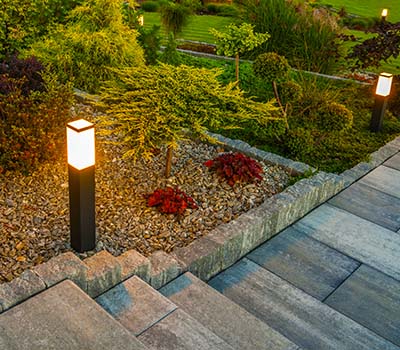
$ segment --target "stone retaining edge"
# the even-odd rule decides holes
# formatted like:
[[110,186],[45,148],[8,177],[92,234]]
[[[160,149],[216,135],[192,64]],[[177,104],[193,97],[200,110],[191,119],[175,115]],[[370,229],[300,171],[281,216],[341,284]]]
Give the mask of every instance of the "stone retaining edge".
[[[370,161],[361,163],[339,175],[322,172],[318,172],[310,177],[302,179],[275,196],[269,198],[258,207],[250,210],[231,222],[218,226],[206,236],[200,238],[185,247],[176,249],[170,254],[160,251],[154,252],[148,259],[133,249],[115,257],[104,250],[82,261],[73,252],[66,252],[28,270],[12,281],[0,285],[0,314],[14,306],[50,287],[66,279],[70,279],[93,298],[99,295],[132,276],[137,275],[156,289],[158,289],[184,272],[188,271],[205,281],[233,264],[249,252],[284,229],[333,196],[400,151],[400,136],[370,155]],[[211,134],[229,149],[239,151],[268,163],[280,165],[295,175],[315,172],[314,168],[302,163],[293,161],[274,154],[259,150],[240,140],[232,140],[216,134]]]

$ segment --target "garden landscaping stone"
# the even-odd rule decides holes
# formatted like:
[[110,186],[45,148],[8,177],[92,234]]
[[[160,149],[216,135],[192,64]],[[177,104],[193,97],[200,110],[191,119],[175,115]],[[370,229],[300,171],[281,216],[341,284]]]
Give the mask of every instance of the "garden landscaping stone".
[[317,241],[298,231],[291,227],[289,227],[282,232],[247,255],[247,258],[268,270],[319,300],[323,300],[335,290],[360,264],[356,261]]
[[213,289],[190,273],[186,273],[162,288],[160,292],[174,302],[179,308],[204,325],[210,330],[229,344],[236,349],[247,350],[292,350],[297,349],[297,346],[261,321]]
[[387,167],[383,166],[377,168],[372,171],[361,180],[360,179],[360,183],[365,184],[376,189],[400,198],[400,175],[398,171],[392,168]]
[[45,289],[46,287],[45,283],[33,272],[31,270],[27,270],[21,274],[21,276],[8,283],[0,285],[0,300],[1,310],[4,311],[25,300],[31,297]]
[[150,349],[155,350],[168,350],[172,349],[177,350],[233,350],[233,348],[224,341],[182,310],[178,309],[170,314],[162,320],[139,336],[138,339]]
[[121,267],[121,279],[125,280],[134,275],[140,277],[143,281],[148,282],[150,281],[150,260],[134,250],[130,250],[117,257],[117,260]]
[[386,228],[395,231],[400,230],[400,198],[382,192],[361,183],[355,183],[331,199],[328,203]]
[[336,311],[253,262],[245,258],[214,278],[208,283],[215,289],[263,321],[303,349],[346,350],[369,350],[374,349],[385,350],[398,350],[398,347],[347,317]]
[[91,257],[85,259],[84,262],[88,267],[87,278],[87,285],[88,293],[91,297],[95,297],[103,293],[120,282],[121,282],[121,267],[116,258],[106,251],[103,251],[98,253]]
[[48,262],[36,266],[31,270],[38,275],[48,288],[66,279],[70,280],[79,286],[82,290],[87,291],[87,280],[88,268],[86,264],[79,259],[76,255],[71,252],[66,252],[49,260]]
[[96,298],[96,302],[101,306],[112,316],[134,335],[138,336],[172,312],[176,309],[176,306],[170,301],[152,288],[138,277],[134,276],[114,287],[105,293]]
[[158,289],[170,281],[178,276],[182,271],[182,267],[176,259],[172,256],[168,254],[163,251],[157,251],[150,256],[150,267],[151,265],[150,274],[150,284],[153,288]]
[[400,267],[399,263],[400,251],[400,235],[364,219],[328,204],[323,204],[308,215],[296,223],[293,227],[298,230],[319,241],[333,248],[338,250],[359,261],[377,269],[397,279],[400,279]]
[[145,346],[142,344],[98,305],[93,300],[71,281],[64,281],[0,315],[0,350],[7,350],[122,350],[146,350]]
[[333,308],[349,317],[397,345],[400,346],[400,282],[389,277],[380,272],[373,269],[366,265],[362,265],[324,302]]
[[384,165],[391,168],[398,170],[400,170],[400,154],[397,154],[386,161],[382,164]]

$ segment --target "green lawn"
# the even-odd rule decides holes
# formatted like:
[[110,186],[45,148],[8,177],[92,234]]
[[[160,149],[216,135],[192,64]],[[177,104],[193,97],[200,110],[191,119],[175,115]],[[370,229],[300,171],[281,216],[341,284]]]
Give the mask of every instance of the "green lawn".
[[[348,13],[358,15],[364,17],[379,17],[383,8],[387,8],[389,10],[387,20],[394,23],[396,22],[400,22],[400,0],[385,0],[381,1],[375,0],[318,0],[319,3],[332,5],[334,8],[339,9],[344,7]],[[370,68],[367,70],[379,73],[379,72],[386,71],[395,74],[400,74],[400,58],[390,60],[388,63],[382,63],[382,66],[378,68]],[[371,36],[363,32],[351,30],[353,31],[348,31],[363,40]]]
[[[204,42],[210,43],[214,43],[214,37],[209,31],[210,28],[214,28],[221,31],[228,25],[234,21],[234,19],[229,17],[202,15],[204,16],[191,16],[188,25],[184,29],[181,35],[177,36],[183,39]],[[155,24],[160,25],[160,13],[153,13],[145,12],[144,15],[144,24],[145,28],[149,28]],[[161,27],[161,31],[165,36],[165,31]]]
[[381,11],[383,8],[387,8],[389,10],[388,17],[389,22],[400,22],[400,4],[399,0],[385,0],[381,1],[377,0],[318,0],[319,3],[332,5],[334,8],[339,9],[344,7],[348,13],[354,14],[365,17],[380,17]]

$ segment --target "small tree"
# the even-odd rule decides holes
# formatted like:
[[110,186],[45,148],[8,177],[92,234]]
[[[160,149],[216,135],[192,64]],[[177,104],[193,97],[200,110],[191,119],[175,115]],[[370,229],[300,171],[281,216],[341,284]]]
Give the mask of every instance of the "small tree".
[[228,26],[226,32],[220,32],[213,28],[210,31],[216,39],[217,47],[217,54],[235,58],[236,76],[236,81],[239,82],[239,55],[251,50],[267,41],[270,36],[268,33],[254,33],[252,24],[244,23],[239,26],[232,24]]
[[125,157],[137,158],[141,156],[145,158],[151,158],[154,150],[162,145],[167,145],[166,178],[170,175],[172,155],[172,150],[177,146],[177,142],[187,137],[188,131],[195,137],[211,140],[206,132],[208,128],[237,127],[256,120],[265,130],[270,130],[271,134],[276,131],[271,124],[284,122],[284,118],[276,112],[277,108],[271,103],[260,103],[244,98],[243,93],[232,84],[226,85],[220,84],[216,77],[222,72],[213,70],[195,68],[182,65],[177,67],[163,64],[159,66],[149,66],[142,68],[130,68],[115,70],[119,81],[110,82],[101,95],[101,104],[107,111],[109,117],[104,120],[104,131],[119,137],[117,142],[122,143],[126,148]]
[[[374,37],[365,40],[361,43],[353,47],[347,58],[356,59],[354,68],[360,68],[365,69],[371,67],[379,67],[382,61],[387,62],[388,59],[398,57],[400,53],[400,22],[394,24],[386,21],[378,24],[366,32],[376,33]],[[351,36],[346,39],[352,38],[353,41],[356,39]]]

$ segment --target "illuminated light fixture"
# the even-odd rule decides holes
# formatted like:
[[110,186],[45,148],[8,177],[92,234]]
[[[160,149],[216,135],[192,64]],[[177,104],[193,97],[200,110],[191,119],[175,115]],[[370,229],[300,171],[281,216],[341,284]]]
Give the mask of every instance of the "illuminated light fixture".
[[141,14],[138,18],[138,22],[140,26],[144,26],[144,16],[142,15]]
[[388,8],[387,10],[386,8],[382,10],[381,15],[382,20],[385,21],[388,14]]
[[376,94],[385,97],[389,95],[391,90],[393,75],[389,73],[384,73],[384,72],[379,75],[377,86],[376,89]]
[[375,94],[375,102],[370,124],[370,131],[377,132],[381,130],[387,103],[387,99],[390,94],[393,77],[393,75],[389,73],[381,73],[379,76]]
[[95,139],[94,124],[82,119],[67,123],[67,152],[68,162],[69,184],[70,220],[70,227],[71,247],[78,252],[84,252],[95,248],[96,235],[95,234],[95,180],[94,176],[95,166]]

